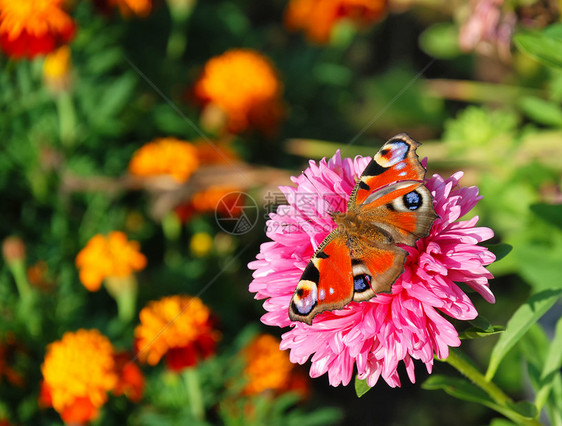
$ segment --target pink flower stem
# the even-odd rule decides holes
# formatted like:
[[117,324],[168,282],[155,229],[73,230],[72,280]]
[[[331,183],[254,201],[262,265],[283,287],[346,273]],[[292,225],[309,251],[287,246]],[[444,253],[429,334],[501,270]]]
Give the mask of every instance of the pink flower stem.
[[497,411],[509,418],[518,424],[532,426],[539,426],[542,424],[534,419],[530,419],[522,416],[511,408],[514,403],[512,399],[501,390],[497,385],[490,381],[486,380],[485,376],[479,371],[474,366],[466,357],[453,350],[450,350],[448,358],[440,360],[449,364],[487,393],[500,407],[495,408]]

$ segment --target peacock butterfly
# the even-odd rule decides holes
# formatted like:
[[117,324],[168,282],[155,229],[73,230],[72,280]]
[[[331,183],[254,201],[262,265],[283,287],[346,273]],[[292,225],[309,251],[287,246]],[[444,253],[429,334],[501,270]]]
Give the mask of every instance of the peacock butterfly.
[[429,191],[423,184],[425,169],[421,164],[415,150],[420,144],[403,132],[388,140],[373,158],[357,181],[348,201],[346,212],[331,212],[330,215],[337,226],[322,242],[307,265],[297,285],[289,307],[290,320],[311,324],[314,316],[324,311],[340,309],[352,301],[361,302],[375,297],[377,293],[391,293],[392,285],[403,271],[407,252],[397,244],[413,246],[419,238],[427,236],[437,216],[433,207],[433,200]]

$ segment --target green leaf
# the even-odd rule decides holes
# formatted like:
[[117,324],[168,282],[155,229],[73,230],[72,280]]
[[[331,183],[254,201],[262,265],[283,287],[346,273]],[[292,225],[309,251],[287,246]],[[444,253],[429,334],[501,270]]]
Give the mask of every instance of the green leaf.
[[559,204],[555,205],[544,203],[537,203],[530,206],[530,210],[537,216],[543,220],[561,229],[562,229],[562,205]]
[[495,263],[496,262],[506,257],[512,250],[513,248],[514,247],[510,245],[505,243],[500,243],[496,244],[484,244],[484,246],[488,248],[496,257]]
[[537,411],[534,405],[526,401],[518,403],[508,403],[507,407],[499,404],[492,400],[490,396],[483,390],[474,384],[469,382],[465,379],[449,377],[440,375],[435,375],[426,380],[422,385],[422,389],[432,390],[441,389],[450,395],[460,399],[481,404],[497,411],[512,419],[514,418],[514,411],[518,415],[527,418],[531,418],[535,417]]
[[356,377],[355,380],[355,390],[358,397],[361,397],[371,389],[368,385],[366,380],[361,380]]
[[335,86],[346,87],[353,78],[352,74],[348,68],[340,64],[334,63],[329,63],[323,62],[314,67],[313,72],[317,80],[322,83]]
[[463,400],[479,403],[488,406],[497,404],[490,398],[486,392],[477,386],[462,378],[451,377],[440,375],[433,375],[422,384],[422,388],[428,390],[443,390],[450,395]]
[[493,325],[491,330],[482,330],[475,327],[471,327],[459,333],[459,337],[461,340],[474,339],[480,337],[485,337],[501,333],[505,331],[505,327],[498,325]]
[[544,33],[549,36],[554,38],[561,39],[562,39],[562,24],[558,23],[559,24],[555,24],[551,25],[543,30]]
[[461,340],[478,338],[479,337],[484,337],[504,332],[505,331],[505,327],[501,325],[492,325],[487,319],[482,316],[480,316],[468,322],[473,326],[466,329],[459,333],[459,337]]
[[541,32],[537,31],[526,31],[519,33],[514,36],[514,42],[517,48],[533,57],[545,65],[558,68],[562,68],[562,39],[560,36],[558,27],[556,28],[546,29]]
[[560,259],[562,259],[562,240],[558,238],[552,246],[547,246],[530,242],[525,245],[519,246],[513,256],[517,258],[519,268],[519,272],[524,279],[537,291],[549,289],[558,289],[562,288],[562,269],[560,266]]
[[547,406],[546,408],[552,425],[557,426],[562,426],[562,378],[559,373],[555,379],[552,387],[551,394],[548,400]]
[[451,23],[439,23],[433,25],[425,30],[419,38],[420,46],[424,51],[435,58],[444,59],[451,59],[457,57],[462,53],[459,47],[458,40],[458,26]]
[[508,322],[505,331],[500,337],[492,352],[489,365],[486,374],[486,380],[491,381],[495,374],[500,363],[509,350],[513,347],[532,325],[550,309],[558,299],[562,293],[562,288],[555,290],[546,290],[532,296],[526,303],[519,307]]
[[479,315],[479,316],[472,320],[468,321],[474,328],[484,331],[490,331],[494,328],[492,324],[488,319],[481,315]]
[[541,375],[544,365],[548,349],[550,345],[550,341],[543,328],[539,323],[535,323],[525,334],[520,340],[517,345],[527,364],[527,371],[531,385],[536,392],[540,389]]
[[562,317],[557,321],[554,338],[549,348],[549,349],[541,376],[542,379],[546,379],[553,373],[559,371],[562,366]]
[[562,108],[557,103],[536,97],[532,96],[528,96],[520,99],[518,104],[522,111],[530,118],[537,123],[549,126],[560,127],[562,126]]
[[521,401],[516,403],[510,402],[507,404],[509,408],[525,418],[531,419],[537,416],[537,409],[534,404],[527,401]]
[[494,418],[490,423],[490,425],[488,426],[516,426],[516,424],[506,419],[500,418]]
[[560,377],[560,369],[562,366],[562,317],[557,323],[553,340],[550,345],[540,378],[541,384],[541,389],[537,392],[536,403],[538,410],[542,408],[546,402],[550,393],[554,382],[559,375]]

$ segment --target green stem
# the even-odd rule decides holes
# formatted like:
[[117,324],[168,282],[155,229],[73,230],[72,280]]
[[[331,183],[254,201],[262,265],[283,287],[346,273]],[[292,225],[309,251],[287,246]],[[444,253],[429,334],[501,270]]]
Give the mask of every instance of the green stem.
[[162,219],[162,228],[166,241],[165,253],[164,258],[166,264],[171,267],[177,266],[181,261],[181,256],[178,243],[181,236],[182,226],[181,222],[175,212],[172,210]]
[[497,385],[490,381],[486,380],[485,376],[472,365],[469,361],[454,350],[450,350],[448,358],[439,361],[447,362],[462,374],[487,393],[501,408],[499,412],[519,424],[530,426],[539,426],[542,424],[534,419],[525,418],[515,411],[509,406],[513,404],[513,400],[500,389]]
[[23,322],[32,336],[39,336],[41,333],[41,323],[37,313],[36,296],[27,279],[25,261],[24,259],[18,259],[7,262],[9,268],[14,278],[20,299],[18,310],[18,315]]
[[57,94],[56,99],[56,103],[59,119],[60,137],[62,145],[67,148],[71,148],[74,144],[76,135],[76,117],[74,105],[70,92],[66,90]]
[[171,19],[171,31],[168,40],[166,53],[169,60],[177,60],[184,54],[187,43],[187,38],[186,34],[187,30],[187,24],[196,1],[194,0],[168,0]]
[[499,387],[492,382],[487,381],[484,376],[470,363],[453,350],[450,350],[448,358],[444,360],[473,382],[475,384],[485,391],[494,401],[503,406],[513,402],[510,397],[503,392]]
[[17,259],[19,260],[8,261],[8,266],[14,278],[19,295],[22,300],[26,301],[30,298],[32,294],[32,290],[29,283],[27,279],[26,272],[25,263],[23,259]]
[[129,323],[134,318],[136,311],[136,302],[138,285],[135,276],[132,274],[126,277],[108,277],[105,281],[105,286],[109,293],[117,303],[119,320],[124,324]]
[[203,399],[197,369],[194,367],[190,367],[185,369],[182,374],[187,390],[193,417],[198,420],[204,420],[205,416]]
[[179,25],[176,21],[172,21],[172,26],[170,35],[168,39],[167,48],[167,57],[172,60],[177,60],[184,54],[187,43],[186,35],[184,31],[183,26]]

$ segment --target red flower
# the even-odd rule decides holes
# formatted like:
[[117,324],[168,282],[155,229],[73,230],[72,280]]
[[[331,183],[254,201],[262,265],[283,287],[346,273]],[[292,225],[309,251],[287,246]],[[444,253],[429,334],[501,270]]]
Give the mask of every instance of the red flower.
[[145,383],[145,379],[140,369],[132,360],[131,354],[127,352],[121,352],[114,355],[115,368],[117,376],[117,383],[112,393],[116,396],[125,395],[129,400],[136,403],[140,401],[144,395]]
[[69,42],[75,34],[75,25],[72,19],[63,8],[63,0],[0,0],[0,46],[8,55],[18,58],[25,57],[30,58],[51,52],[61,45]]

